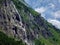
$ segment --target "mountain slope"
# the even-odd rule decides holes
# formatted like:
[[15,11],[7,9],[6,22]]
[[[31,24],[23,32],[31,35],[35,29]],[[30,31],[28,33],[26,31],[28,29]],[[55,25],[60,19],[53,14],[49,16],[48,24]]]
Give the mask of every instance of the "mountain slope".
[[12,38],[9,37],[4,34],[5,33],[0,32],[0,45],[26,45],[21,41],[23,40],[17,41],[16,41]]
[[1,26],[2,30],[0,30],[1,31],[3,32],[10,37],[15,38],[13,39],[18,40],[22,39],[22,41],[26,43],[28,45],[60,45],[60,30],[55,28],[54,26],[49,23],[42,17],[41,18],[41,14],[38,13],[28,6],[24,1],[20,0],[10,0],[6,1],[8,0],[2,0],[4,1],[0,0],[2,1],[0,4],[1,4],[0,9],[0,19],[1,17],[0,22],[0,28]]

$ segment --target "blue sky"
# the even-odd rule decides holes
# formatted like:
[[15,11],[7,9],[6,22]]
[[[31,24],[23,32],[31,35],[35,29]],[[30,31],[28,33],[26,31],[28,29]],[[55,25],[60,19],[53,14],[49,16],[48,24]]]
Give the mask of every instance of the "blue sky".
[[60,0],[25,0],[34,10],[42,14],[40,15],[46,19],[46,20],[54,25],[56,25],[54,26],[60,29]]

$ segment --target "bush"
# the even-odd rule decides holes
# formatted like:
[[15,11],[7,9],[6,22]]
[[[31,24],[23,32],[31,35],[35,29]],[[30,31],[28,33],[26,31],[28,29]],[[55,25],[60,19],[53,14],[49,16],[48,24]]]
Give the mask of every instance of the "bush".
[[12,38],[10,38],[6,35],[4,33],[0,32],[0,45],[26,45],[21,41],[23,40],[17,41],[16,41]]

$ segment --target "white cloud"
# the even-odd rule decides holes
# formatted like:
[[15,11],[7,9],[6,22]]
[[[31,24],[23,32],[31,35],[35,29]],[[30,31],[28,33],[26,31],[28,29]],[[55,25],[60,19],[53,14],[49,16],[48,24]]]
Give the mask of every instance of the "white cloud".
[[48,19],[48,22],[53,23],[51,24],[58,28],[60,29],[60,21],[53,19]]
[[45,14],[41,14],[41,16],[45,18]]
[[42,7],[38,8],[37,8],[34,10],[40,13],[42,13],[46,11],[46,8]]
[[59,11],[53,12],[52,15],[56,18],[60,18],[60,9]]
[[52,3],[51,3],[49,5],[51,8],[55,8],[55,5]]

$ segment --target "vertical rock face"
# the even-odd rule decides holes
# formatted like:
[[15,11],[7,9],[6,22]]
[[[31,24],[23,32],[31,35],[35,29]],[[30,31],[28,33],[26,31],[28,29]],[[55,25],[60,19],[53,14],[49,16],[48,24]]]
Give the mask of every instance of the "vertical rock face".
[[20,15],[17,10],[15,6],[11,0],[6,1],[8,0],[4,0],[2,3],[2,5],[0,9],[0,26],[3,30],[3,32],[4,32],[8,35],[13,37],[20,38],[20,37],[23,38],[25,34],[25,28],[22,23],[22,21]]
[[0,27],[2,28],[1,32],[2,31],[7,35],[13,38],[20,39],[21,39],[29,45],[28,41],[26,41],[29,39],[29,35],[28,34],[28,39],[27,38],[26,30],[24,25],[23,25],[21,17],[16,8],[12,1],[10,0],[6,1],[8,0],[3,0],[1,4],[0,11]]
[[[59,35],[58,35],[59,33],[58,32],[60,30],[57,29],[41,17],[40,14],[34,11],[34,10],[26,5],[25,5],[25,3],[24,4],[22,2],[20,2],[21,0],[1,0],[0,2],[2,3],[0,3],[0,27],[2,30],[1,31],[4,32],[7,35],[11,37],[12,37],[17,39],[21,39],[28,44],[27,45],[37,45],[35,44],[35,41],[37,38],[38,40],[41,39],[41,42],[38,43],[41,43],[44,38],[44,40],[47,40],[46,42],[48,42],[48,43],[46,43],[46,45],[48,45],[49,42],[48,42],[48,39],[50,39],[49,37],[51,37],[52,40],[53,38],[55,39],[54,37],[57,37],[55,36],[55,33],[58,35],[58,39],[60,39]],[[45,42],[44,41],[43,42],[45,44]],[[53,31],[55,31],[55,33]],[[54,41],[53,41],[54,44]],[[53,31],[52,30],[53,30]],[[58,30],[58,31],[57,31]],[[50,41],[50,40],[49,40]],[[59,40],[60,41],[60,40]],[[34,43],[33,42],[34,42]],[[51,42],[50,42],[51,43]],[[40,45],[40,44],[39,45]],[[42,45],[42,44],[41,45]]]

